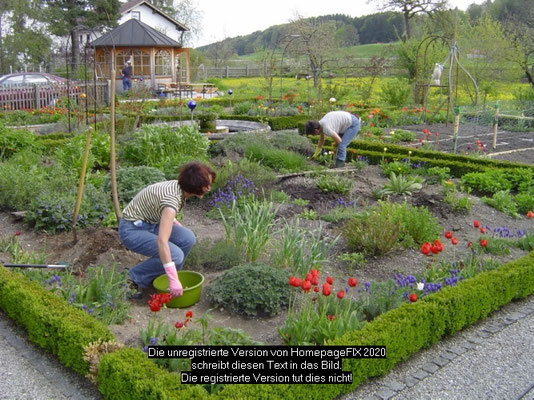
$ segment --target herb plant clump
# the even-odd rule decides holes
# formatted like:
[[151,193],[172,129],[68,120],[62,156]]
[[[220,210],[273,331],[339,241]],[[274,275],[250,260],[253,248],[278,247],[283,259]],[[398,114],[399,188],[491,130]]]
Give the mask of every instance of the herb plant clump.
[[288,271],[259,263],[248,263],[231,268],[215,279],[208,289],[208,299],[218,307],[226,307],[229,311],[250,316],[265,314],[272,316],[277,314],[289,303],[290,289],[287,284],[289,277]]
[[[156,168],[144,166],[134,166],[132,167],[125,167],[117,169],[117,184],[119,201],[123,204],[129,203],[137,193],[145,187],[151,184],[163,181],[166,179],[164,173]],[[108,191],[111,192],[111,180],[108,179],[105,186]]]

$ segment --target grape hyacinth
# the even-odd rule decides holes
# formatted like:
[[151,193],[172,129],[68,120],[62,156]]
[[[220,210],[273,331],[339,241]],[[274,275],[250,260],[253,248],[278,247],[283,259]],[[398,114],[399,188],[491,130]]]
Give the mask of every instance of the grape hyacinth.
[[345,208],[354,206],[354,201],[347,201],[341,197],[338,197],[336,200],[332,201],[331,206],[332,208],[341,207]]
[[238,174],[234,179],[228,181],[224,188],[216,191],[210,203],[212,207],[220,208],[224,206],[230,208],[233,202],[239,199],[240,197],[254,194],[257,190],[253,181]]

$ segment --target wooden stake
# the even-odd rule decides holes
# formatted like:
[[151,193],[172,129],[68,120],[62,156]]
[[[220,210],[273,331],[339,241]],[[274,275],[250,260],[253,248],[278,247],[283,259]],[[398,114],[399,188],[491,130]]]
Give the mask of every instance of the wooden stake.
[[459,107],[455,107],[455,111],[454,109],[455,115],[453,128],[454,148],[454,153],[458,152],[457,151],[457,143],[459,127],[460,113],[460,109]]
[[494,121],[493,131],[493,135],[492,148],[494,149],[496,148],[497,138],[498,127],[499,107],[497,103],[496,107]]

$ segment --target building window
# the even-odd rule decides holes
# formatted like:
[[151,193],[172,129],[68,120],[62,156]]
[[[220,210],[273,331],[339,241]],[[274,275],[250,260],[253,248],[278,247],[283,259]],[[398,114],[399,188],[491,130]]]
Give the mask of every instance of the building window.
[[140,11],[132,11],[132,19],[135,19],[140,20]]
[[148,52],[139,50],[124,50],[118,52],[116,60],[118,72],[117,77],[121,78],[120,77],[120,72],[128,60],[132,62],[133,76],[134,79],[141,77],[147,78],[150,77],[150,55]]
[[155,76],[172,76],[171,54],[166,50],[160,50],[156,52],[155,59]]
[[107,52],[101,52],[97,55],[95,69],[96,67],[96,75],[97,79],[106,78],[104,79],[109,79],[110,75],[111,55]]
[[177,72],[177,80],[180,82],[187,82],[188,80],[186,57],[186,53],[183,52],[178,54],[175,57],[175,64]]

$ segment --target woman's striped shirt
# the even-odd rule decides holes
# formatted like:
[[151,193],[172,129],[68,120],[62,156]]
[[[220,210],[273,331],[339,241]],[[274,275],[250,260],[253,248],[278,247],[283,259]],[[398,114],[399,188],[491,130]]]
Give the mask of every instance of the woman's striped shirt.
[[148,186],[139,192],[126,207],[123,212],[123,218],[132,221],[141,220],[145,222],[154,224],[159,223],[164,207],[170,207],[176,210],[176,214],[180,212],[184,204],[185,199],[184,194],[179,185],[177,180],[172,180],[168,181],[160,182]]

